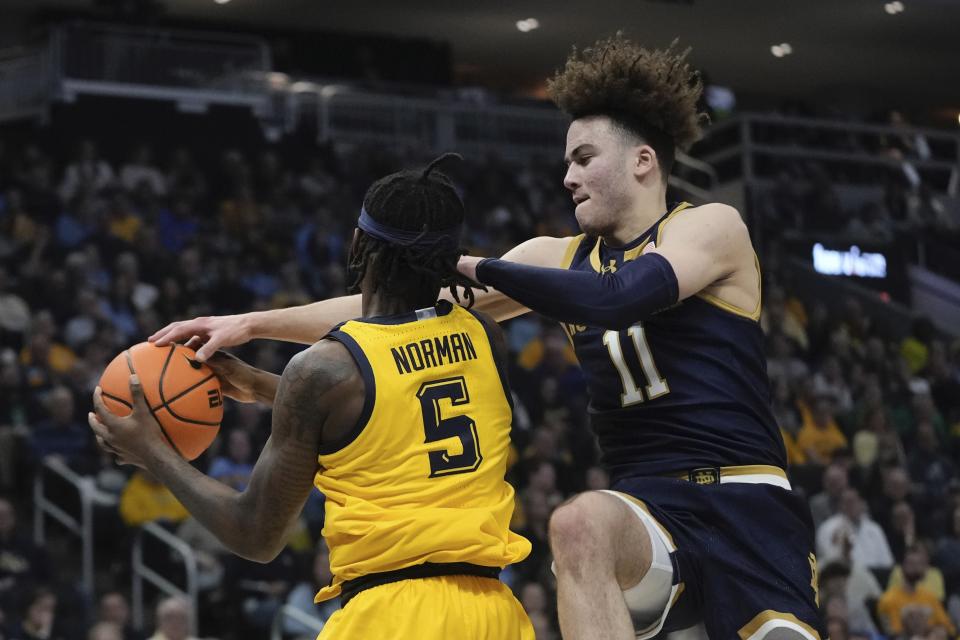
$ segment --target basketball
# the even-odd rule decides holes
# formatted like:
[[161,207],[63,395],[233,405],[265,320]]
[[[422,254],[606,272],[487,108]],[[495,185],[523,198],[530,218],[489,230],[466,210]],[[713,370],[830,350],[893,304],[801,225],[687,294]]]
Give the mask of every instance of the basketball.
[[193,460],[206,450],[217,435],[223,414],[223,402],[219,380],[208,366],[195,360],[196,352],[184,346],[173,344],[163,347],[145,342],[133,346],[116,356],[106,368],[100,380],[103,401],[110,411],[119,416],[128,416],[132,410],[132,398],[129,387],[129,376],[134,373],[139,376],[145,399],[170,444],[184,459]]

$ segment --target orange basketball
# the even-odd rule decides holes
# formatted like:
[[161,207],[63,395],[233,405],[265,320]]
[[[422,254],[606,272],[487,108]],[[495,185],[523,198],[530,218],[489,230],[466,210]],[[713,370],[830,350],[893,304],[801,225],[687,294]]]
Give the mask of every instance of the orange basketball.
[[209,447],[218,433],[223,414],[223,401],[219,380],[208,366],[195,360],[196,351],[180,345],[159,346],[146,342],[131,347],[117,356],[107,367],[100,380],[104,404],[117,416],[128,416],[132,410],[132,399],[129,387],[129,378],[132,373],[138,374],[145,398],[167,439],[177,452],[188,460],[193,460]]

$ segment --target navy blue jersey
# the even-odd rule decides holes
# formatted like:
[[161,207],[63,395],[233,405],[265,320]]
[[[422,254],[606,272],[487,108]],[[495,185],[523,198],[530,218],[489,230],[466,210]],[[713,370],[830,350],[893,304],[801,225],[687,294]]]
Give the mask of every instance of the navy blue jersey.
[[[614,481],[628,477],[671,474],[696,468],[741,465],[770,465],[786,468],[784,444],[771,410],[759,310],[741,310],[709,295],[699,293],[622,331],[611,331],[594,327],[563,325],[572,340],[590,392],[590,423],[599,439],[603,463]],[[645,233],[622,248],[611,248],[597,237],[581,236],[574,241],[562,266],[605,274],[637,256],[650,241],[659,242],[659,236],[669,219],[690,205],[686,203],[675,206]]]

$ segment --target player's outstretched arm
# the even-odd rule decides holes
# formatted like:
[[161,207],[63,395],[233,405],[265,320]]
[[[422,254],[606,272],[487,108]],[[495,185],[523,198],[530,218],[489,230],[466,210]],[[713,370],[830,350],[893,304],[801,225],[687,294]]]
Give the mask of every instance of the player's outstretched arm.
[[244,344],[254,339],[273,339],[304,344],[313,344],[339,323],[361,316],[361,295],[351,295],[316,302],[295,307],[233,315],[199,317],[189,320],[172,322],[147,338],[160,346],[172,343],[184,343],[197,350],[197,359],[204,362],[220,348]]
[[[312,345],[339,323],[361,316],[361,295],[355,295],[329,299],[296,307],[234,315],[201,317],[169,324],[150,336],[149,340],[161,346],[171,343],[184,343],[197,350],[197,359],[204,362],[220,348],[243,344],[253,339],[274,339]],[[559,267],[572,238],[537,237],[527,241],[508,251],[502,258],[517,263],[548,267]],[[529,311],[524,306],[495,290],[476,291],[475,308],[492,316],[499,322]],[[448,292],[442,297],[453,300]]]
[[459,270],[467,276],[494,287],[534,311],[563,322],[614,329],[624,329],[658,311],[699,292],[731,274],[743,252],[751,250],[749,236],[736,210],[725,205],[713,204],[690,210],[676,217],[659,247],[649,246],[642,256],[621,266],[616,272],[603,275],[588,272],[529,266],[502,260],[461,259]]
[[350,411],[350,406],[338,397],[341,386],[360,378],[357,368],[336,351],[343,348],[325,341],[293,357],[283,373],[276,396],[271,435],[259,457],[247,488],[242,493],[200,472],[176,453],[166,442],[146,403],[137,376],[131,376],[131,390],[134,401],[133,414],[124,418],[116,417],[104,406],[99,387],[94,395],[95,413],[89,414],[89,423],[103,449],[117,456],[119,462],[144,468],[165,484],[195,518],[235,554],[254,561],[267,562],[276,557],[286,543],[287,532],[298,516],[313,486],[313,478],[318,469],[317,456],[323,432],[330,416],[336,414],[338,420],[349,421],[343,407]]
[[[557,237],[540,236],[528,240],[506,252],[501,259],[520,264],[543,267],[561,267],[567,250],[576,239],[572,237],[555,238]],[[476,299],[473,309],[489,316],[497,322],[502,322],[531,311],[530,309],[495,288],[488,287],[487,291],[475,290]],[[449,291],[443,290],[440,297],[455,302]],[[461,290],[460,300],[466,302]]]

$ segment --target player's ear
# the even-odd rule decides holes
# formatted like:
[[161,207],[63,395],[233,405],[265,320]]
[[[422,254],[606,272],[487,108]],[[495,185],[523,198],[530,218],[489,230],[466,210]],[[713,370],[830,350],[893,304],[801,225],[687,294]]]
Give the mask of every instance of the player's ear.
[[633,174],[639,179],[644,178],[659,166],[656,154],[652,147],[646,144],[642,144],[634,148],[633,161]]

